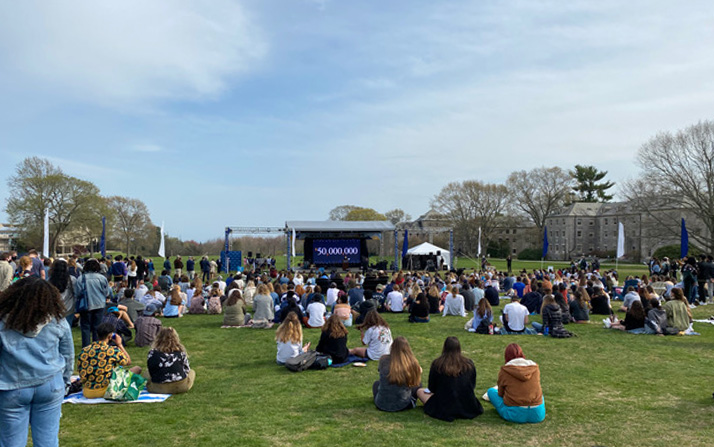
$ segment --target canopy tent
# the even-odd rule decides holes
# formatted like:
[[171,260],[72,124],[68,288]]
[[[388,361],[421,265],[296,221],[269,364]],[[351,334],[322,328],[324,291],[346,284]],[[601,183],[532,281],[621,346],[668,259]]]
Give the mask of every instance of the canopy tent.
[[407,256],[412,255],[429,255],[430,253],[436,255],[438,251],[442,254],[436,258],[441,258],[443,261],[443,265],[447,266],[451,265],[450,252],[444,249],[427,242],[425,242],[417,246],[410,248],[407,252]]

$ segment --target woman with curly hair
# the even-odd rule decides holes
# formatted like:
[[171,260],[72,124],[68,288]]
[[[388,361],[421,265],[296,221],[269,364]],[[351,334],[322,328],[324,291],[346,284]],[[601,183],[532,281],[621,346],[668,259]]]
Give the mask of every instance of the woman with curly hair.
[[190,390],[195,380],[195,371],[191,369],[185,347],[181,344],[179,336],[175,329],[171,327],[165,327],[159,331],[148,354],[147,363],[150,379],[147,383],[147,389],[150,393],[167,394],[175,394],[184,393]]
[[0,294],[0,428],[0,446],[23,446],[27,443],[28,425],[32,428],[33,446],[57,446],[62,402],[73,369],[74,347],[70,328],[65,318],[65,309],[58,290],[48,282],[36,276],[17,281]]

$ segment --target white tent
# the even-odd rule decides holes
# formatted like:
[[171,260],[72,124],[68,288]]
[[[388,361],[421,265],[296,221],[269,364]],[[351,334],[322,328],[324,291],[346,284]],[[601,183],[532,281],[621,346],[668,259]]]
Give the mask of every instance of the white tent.
[[450,255],[449,251],[439,247],[427,242],[425,242],[417,246],[411,248],[407,250],[407,255],[428,255],[431,253],[435,255],[439,250],[442,254],[436,258],[443,260],[443,265],[448,267],[450,264]]

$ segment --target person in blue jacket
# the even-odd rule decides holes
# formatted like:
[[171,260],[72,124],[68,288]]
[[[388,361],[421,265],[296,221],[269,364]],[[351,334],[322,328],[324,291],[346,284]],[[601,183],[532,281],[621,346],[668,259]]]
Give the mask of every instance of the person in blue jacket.
[[32,277],[18,280],[0,295],[0,446],[23,446],[27,445],[28,429],[31,425],[33,446],[57,446],[62,403],[73,369],[74,347],[70,326],[64,317],[65,308],[58,290],[48,282],[40,278]]

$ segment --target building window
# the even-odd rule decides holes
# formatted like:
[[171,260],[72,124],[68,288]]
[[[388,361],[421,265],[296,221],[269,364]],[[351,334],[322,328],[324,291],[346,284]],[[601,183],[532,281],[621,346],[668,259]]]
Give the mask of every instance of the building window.
[[594,235],[594,233],[589,233],[589,237],[592,238]]
[[594,225],[594,221],[591,220],[589,223],[589,225],[592,225],[590,226]]
[[593,247],[590,247],[589,250],[591,253],[593,251]]
[[562,219],[561,222],[562,225],[566,224],[565,223],[565,219]]
[[604,220],[604,224],[607,225],[608,225],[608,220],[606,217]]
[[516,254],[516,250],[515,247],[512,251],[513,254]]
[[582,232],[581,231],[577,231],[577,237],[581,237]]
[[604,232],[604,237],[608,237],[608,233],[606,232]]
[[517,230],[515,229],[513,229],[512,233],[515,234],[516,234]]
[[582,223],[581,219],[580,221],[579,219],[577,222],[577,225],[581,225]]
[[509,230],[507,228],[505,231],[505,234],[509,234]]

